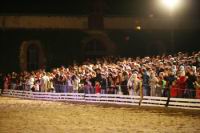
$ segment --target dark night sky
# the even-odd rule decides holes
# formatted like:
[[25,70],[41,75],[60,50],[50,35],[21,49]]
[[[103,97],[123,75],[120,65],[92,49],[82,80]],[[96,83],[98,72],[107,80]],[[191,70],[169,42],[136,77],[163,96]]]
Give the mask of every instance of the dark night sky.
[[[2,2],[1,0],[0,14],[17,14],[22,15],[20,14],[31,15],[47,15],[45,14],[52,15],[88,15],[90,11],[91,4],[93,0],[56,0],[52,1],[42,0],[3,0]],[[105,1],[104,8],[104,14],[107,15],[128,15],[140,17],[140,16],[145,17],[152,13],[157,17],[159,17],[163,16],[161,11],[157,8],[155,4],[157,0],[103,0]],[[185,18],[191,18],[199,19],[200,15],[200,0],[183,0],[188,2],[186,6],[181,12],[177,12],[178,16]]]
[[[6,30],[2,29],[4,30],[0,30],[0,59],[3,63],[0,63],[0,71],[3,70],[9,72],[14,70],[19,71],[19,64],[18,60],[19,52],[19,47],[23,40],[32,40],[36,39],[41,41],[46,49],[48,60],[49,66],[63,64],[68,58],[69,54],[71,60],[77,56],[75,50],[80,47],[81,43],[79,42],[86,36],[81,32],[77,31],[59,30],[40,30],[10,29]],[[1,0],[0,9],[0,15],[49,15],[47,16],[55,15],[89,15],[91,12],[92,2],[96,0],[56,0],[52,1],[42,0]],[[128,56],[132,56],[148,54],[155,54],[160,48],[165,50],[165,52],[172,52],[168,46],[170,36],[169,31],[148,31],[124,33],[124,31],[114,32],[109,33],[110,39],[117,43],[120,49],[119,54]],[[104,0],[104,15],[122,15],[136,17],[147,17],[151,14],[156,18],[162,18],[166,17],[167,13],[159,6],[155,2],[159,0]],[[200,43],[199,34],[199,29],[194,29],[190,30],[176,31],[175,38],[176,45],[175,48],[176,51],[193,51],[199,49],[199,41]],[[183,20],[200,20],[200,0],[182,0],[186,2],[186,4],[184,8],[180,10],[177,10],[175,16],[180,18]],[[124,42],[124,35],[128,34],[130,38],[129,42]],[[71,44],[68,52],[64,49],[67,49],[66,44]],[[155,50],[147,50],[151,47],[155,47]],[[54,52],[57,47],[58,53]],[[9,45],[1,45],[3,44],[11,44]],[[53,44],[59,44],[59,48],[58,46]],[[196,21],[198,25],[199,21]],[[11,48],[10,45],[14,45]],[[14,60],[13,57],[17,57]],[[158,48],[156,50],[157,44]]]

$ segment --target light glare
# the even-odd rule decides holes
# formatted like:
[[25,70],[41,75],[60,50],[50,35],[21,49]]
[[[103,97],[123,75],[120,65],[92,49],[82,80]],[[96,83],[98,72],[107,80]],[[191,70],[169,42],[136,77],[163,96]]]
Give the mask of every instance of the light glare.
[[168,8],[172,11],[180,5],[181,1],[182,0],[162,0],[162,4]]
[[141,30],[141,26],[136,26],[137,31],[138,30]]

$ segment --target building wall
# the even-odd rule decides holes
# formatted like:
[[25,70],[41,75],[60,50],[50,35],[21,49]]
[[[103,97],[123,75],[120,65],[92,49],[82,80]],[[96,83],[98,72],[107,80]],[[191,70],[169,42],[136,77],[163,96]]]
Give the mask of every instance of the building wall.
[[[69,65],[73,63],[73,59],[80,62],[83,61],[86,56],[82,48],[85,43],[82,41],[95,37],[84,31],[78,30],[61,30],[59,29],[55,30],[45,29],[47,30],[15,29],[6,30],[0,30],[0,71],[10,72],[13,71],[20,71],[19,57],[20,53],[20,47],[24,41],[30,41],[35,40],[40,41],[41,45],[44,50],[44,54],[46,58],[46,68],[48,69],[62,65]],[[175,31],[174,36],[175,43],[174,44],[174,52],[169,44],[170,44],[170,31],[157,30],[151,31],[132,31],[111,30],[107,31],[100,31],[109,37],[109,42],[113,42],[115,49],[115,55],[118,56],[118,55],[131,57],[169,53],[169,54],[180,51],[188,51],[188,52],[200,50],[200,38],[197,36],[200,34],[199,30],[183,30]],[[111,43],[106,43],[104,44],[108,45]],[[102,57],[105,54],[101,54]]]
[[[79,29],[83,30],[94,29],[115,30],[136,30],[136,26],[141,26],[142,31],[143,30],[168,30],[172,28],[176,30],[183,30],[200,29],[199,20],[186,20],[175,18],[172,21],[169,17],[167,18],[160,19],[150,18],[137,18],[129,16],[104,16],[106,17],[98,16],[45,16],[0,16],[0,28],[3,29],[22,29],[20,28],[27,29],[72,29],[76,30]],[[88,20],[92,21],[90,22],[90,24]]]
[[78,16],[79,17],[73,16],[67,16],[69,17],[61,16],[0,16],[0,27],[5,28],[16,28],[33,29],[44,29],[48,28],[53,29],[87,29],[88,27],[88,21],[87,17],[82,16],[84,17]]

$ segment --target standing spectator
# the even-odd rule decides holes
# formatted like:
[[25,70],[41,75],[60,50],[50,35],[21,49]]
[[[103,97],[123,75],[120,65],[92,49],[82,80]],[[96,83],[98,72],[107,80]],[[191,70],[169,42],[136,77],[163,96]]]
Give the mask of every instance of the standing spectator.
[[136,96],[140,95],[140,88],[141,82],[138,78],[136,73],[133,73],[129,80],[128,81],[128,85],[127,85],[129,89],[129,95],[133,95]]
[[159,83],[157,84],[159,84],[157,88],[156,89],[156,96],[165,96],[165,92],[164,94],[166,87],[166,80],[164,78],[164,72],[160,72],[159,75]]
[[32,89],[34,86],[35,78],[34,80],[34,75],[30,75],[27,81],[29,82],[27,82],[28,90],[32,90]]
[[200,51],[199,54],[198,53],[195,57],[197,58],[195,58],[196,60],[196,64],[195,62],[196,67],[200,67]]
[[40,81],[38,80],[36,80],[34,84],[34,91],[39,92],[40,88]]
[[92,85],[91,81],[90,83],[90,79],[91,78],[87,77],[84,84],[84,93],[89,94],[91,93]]
[[103,75],[102,78],[102,83],[101,90],[101,94],[106,94],[107,84],[107,80],[105,75]]
[[95,92],[95,87],[94,89],[96,78],[96,73],[95,73],[91,74],[91,76],[90,81],[92,85],[91,93],[94,94]]
[[186,79],[187,81],[185,74],[186,73],[182,71],[182,73],[180,70],[178,78],[176,83],[177,83],[178,92],[177,93],[177,97],[181,98],[185,95],[184,94],[186,87]]
[[108,92],[106,93],[110,94],[114,94],[114,82],[111,74],[109,74],[108,79]]
[[53,80],[54,88],[55,88],[55,92],[58,93],[60,89],[59,80],[59,74],[56,74]]
[[189,70],[190,71],[186,74],[187,76],[187,81],[186,79],[187,86],[186,97],[193,98],[195,98],[195,86],[194,85],[196,81],[196,76],[195,76],[193,71]]
[[67,92],[70,93],[74,92],[73,91],[73,88],[72,81],[71,77],[68,75],[66,81]]
[[101,90],[101,86],[99,82],[97,81],[96,80],[95,86],[95,90],[96,94],[100,94]]
[[59,82],[60,88],[59,92],[63,92],[66,93],[67,92],[66,88],[67,90],[66,82],[67,80],[65,75],[63,74],[61,74],[59,78]]
[[122,78],[121,88],[123,95],[129,95],[127,84],[128,84],[128,75],[125,71],[124,73],[123,71]]
[[17,84],[17,74],[14,72],[13,71],[11,76],[10,83],[10,89],[14,90],[15,88],[16,90]]
[[154,72],[153,72],[150,77],[149,83],[150,87],[150,93],[151,91],[150,95],[152,96],[156,96],[156,91],[158,84],[158,78],[156,76]]
[[48,74],[49,79],[47,87],[48,88],[48,92],[53,92],[54,91],[53,80],[53,75],[49,73]]
[[73,92],[74,93],[78,93],[80,80],[76,75],[73,75],[72,78]]
[[160,75],[158,78],[158,85],[157,83],[156,89],[155,96],[160,97],[162,96],[162,81]]
[[[102,80],[103,82],[102,76],[100,72],[101,72],[99,68],[96,70],[96,75],[95,82],[100,82],[99,83],[101,86],[102,84]],[[97,83],[95,83],[95,84],[96,84]]]
[[40,83],[41,87],[41,92],[47,92],[48,88],[48,84],[49,78],[46,74],[46,72],[43,72],[43,77],[42,75]]
[[200,99],[200,74],[199,76],[198,74],[197,79],[195,82],[196,94],[196,98],[199,99]]
[[3,92],[3,73],[0,73],[0,83],[1,95]]
[[177,94],[178,90],[176,85],[176,81],[174,81],[171,86],[170,91],[170,96],[176,98],[177,96]]
[[149,96],[150,94],[149,81],[149,76],[147,70],[144,68],[142,71],[142,76],[143,90],[143,95],[145,96]]
[[4,88],[2,89],[7,90],[9,89],[10,79],[10,75],[8,73],[4,78]]
[[116,78],[116,87],[117,93],[115,94],[122,94],[121,88],[122,78],[122,74],[123,73],[119,72]]
[[166,92],[165,91],[167,97],[168,95],[169,97],[171,90],[169,90],[173,87],[172,86],[173,83],[176,79],[175,75],[173,71],[174,70],[170,70],[166,72],[165,80],[167,81],[166,90],[165,88]]

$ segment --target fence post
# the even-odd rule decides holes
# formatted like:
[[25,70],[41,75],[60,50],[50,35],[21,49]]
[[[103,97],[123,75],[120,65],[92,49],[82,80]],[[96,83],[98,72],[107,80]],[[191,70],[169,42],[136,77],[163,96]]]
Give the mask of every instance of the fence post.
[[142,81],[140,84],[140,97],[139,106],[141,106],[143,98],[143,92]]
[[168,107],[169,105],[170,100],[171,96],[171,95],[170,91],[171,93],[170,88],[172,87],[169,87],[168,90],[168,96],[167,101],[165,107]]
[[85,99],[86,96],[86,93],[84,93],[83,98],[84,101],[86,101],[86,97]]

